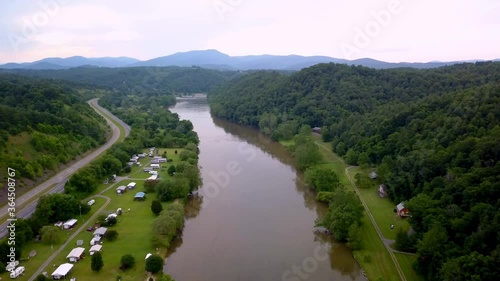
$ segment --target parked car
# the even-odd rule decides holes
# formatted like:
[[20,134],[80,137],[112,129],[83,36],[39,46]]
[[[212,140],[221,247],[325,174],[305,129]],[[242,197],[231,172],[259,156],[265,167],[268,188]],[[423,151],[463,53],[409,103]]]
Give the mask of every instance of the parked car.
[[90,206],[92,206],[95,202],[95,200],[93,199],[87,202],[89,203],[86,203]]
[[95,227],[91,226],[92,227],[88,227],[87,230],[87,231],[91,232],[95,230]]

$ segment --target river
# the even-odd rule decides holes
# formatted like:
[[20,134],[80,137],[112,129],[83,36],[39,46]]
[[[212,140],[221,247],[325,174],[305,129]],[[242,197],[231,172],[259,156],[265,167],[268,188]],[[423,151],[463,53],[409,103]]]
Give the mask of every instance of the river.
[[177,281],[273,281],[288,280],[292,281],[309,280],[313,281],[336,280],[365,280],[361,269],[346,246],[333,241],[314,227],[315,222],[326,210],[325,205],[315,202],[314,193],[303,184],[300,173],[293,167],[293,160],[284,148],[255,130],[212,118],[206,98],[179,101],[171,110],[179,115],[181,119],[191,120],[200,139],[200,157],[199,164],[202,168],[203,186],[186,207],[187,220],[182,236],[173,242],[164,270]]

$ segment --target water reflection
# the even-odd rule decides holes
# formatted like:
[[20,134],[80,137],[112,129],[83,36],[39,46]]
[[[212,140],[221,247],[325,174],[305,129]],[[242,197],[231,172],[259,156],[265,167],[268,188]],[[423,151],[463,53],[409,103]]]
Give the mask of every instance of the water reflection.
[[[204,186],[189,202],[186,207],[187,224],[182,235],[172,243],[165,270],[179,281],[215,280],[220,281],[253,280],[265,281],[294,280],[298,279],[283,279],[283,274],[311,258],[318,247],[328,246],[328,260],[318,263],[317,269],[308,274],[308,280],[364,280],[359,267],[353,258],[351,251],[342,244],[337,243],[320,231],[315,231],[315,219],[323,217],[327,207],[315,201],[315,193],[304,185],[302,173],[294,168],[295,161],[285,148],[254,129],[236,125],[210,116],[208,105],[203,99],[191,101],[178,103],[173,110],[183,119],[190,119],[200,138],[200,163],[203,167],[202,173]],[[241,172],[230,177],[230,183],[225,187],[220,189],[215,197],[207,196],[207,187],[215,181],[213,175],[222,173],[231,161],[238,164]],[[256,156],[250,160],[240,151],[242,145]]]

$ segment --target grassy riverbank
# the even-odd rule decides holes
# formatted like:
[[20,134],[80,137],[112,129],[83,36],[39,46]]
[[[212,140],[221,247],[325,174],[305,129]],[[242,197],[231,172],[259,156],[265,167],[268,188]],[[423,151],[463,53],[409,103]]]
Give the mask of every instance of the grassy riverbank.
[[[354,256],[365,272],[369,280],[401,280],[396,266],[383,242],[379,237],[375,228],[368,216],[364,211],[363,221],[363,225],[361,229],[361,250],[353,251]],[[378,198],[376,192],[377,182],[374,181],[369,188],[359,190],[362,197],[381,231],[386,239],[394,239],[397,228],[407,229],[409,226],[407,221],[396,218],[393,212],[394,204],[387,199]],[[356,173],[366,172],[357,167],[351,169],[347,169],[349,166],[344,163],[340,157],[333,153],[331,149],[331,143],[324,143],[318,135],[312,135],[319,148],[325,162],[319,165],[333,169],[339,177],[342,184],[352,190],[355,188],[349,179],[348,175],[353,178]],[[424,280],[412,269],[412,264],[415,258],[415,255],[397,254],[396,258],[406,280]],[[287,140],[287,142],[281,142],[283,146],[288,146],[294,143]],[[395,228],[391,229],[389,224],[394,224]]]

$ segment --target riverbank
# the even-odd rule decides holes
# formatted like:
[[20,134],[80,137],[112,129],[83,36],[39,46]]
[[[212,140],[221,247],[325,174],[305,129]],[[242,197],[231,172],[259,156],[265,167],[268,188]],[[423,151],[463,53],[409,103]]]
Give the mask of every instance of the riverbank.
[[[55,269],[53,265],[58,265],[67,262],[66,256],[73,248],[77,247],[77,241],[82,239],[86,257],[74,265],[71,275],[82,281],[103,280],[114,280],[119,276],[122,281],[134,281],[145,280],[149,275],[145,270],[145,258],[148,253],[157,254],[165,259],[168,249],[154,246],[152,228],[157,216],[151,212],[151,203],[156,197],[156,193],[147,193],[144,201],[137,201],[133,199],[137,192],[144,191],[145,175],[150,175],[142,171],[143,167],[147,165],[149,158],[140,159],[141,166],[135,166],[128,177],[122,177],[116,182],[109,184],[101,184],[98,189],[98,194],[90,197],[85,200],[101,196],[110,198],[110,202],[102,209],[93,208],[97,214],[107,214],[115,212],[118,208],[122,208],[123,214],[119,216],[117,224],[108,228],[108,231],[113,230],[118,231],[118,238],[114,241],[103,240],[102,255],[104,266],[100,272],[95,272],[90,270],[91,257],[88,253],[89,243],[92,238],[92,232],[82,231],[72,238],[48,266],[43,271],[49,274]],[[179,148],[172,148],[166,149],[160,148],[161,152],[166,151],[172,161],[166,166],[177,165],[180,161],[178,155],[185,149]],[[120,260],[122,256],[127,254],[133,255],[136,262],[133,267],[124,271],[120,270]],[[116,187],[125,186],[131,182],[135,182],[137,187],[122,194],[117,194]],[[171,178],[166,167],[158,169],[160,178],[166,179]],[[168,202],[162,202],[163,209],[172,204],[185,204],[180,200]],[[83,224],[85,230],[96,222],[85,219]],[[72,232],[60,230],[64,232]]]
[[[398,228],[406,229],[409,227],[406,221],[396,221],[393,211],[392,204],[386,199],[378,198],[374,198],[371,193],[376,194],[377,182],[371,182],[370,187],[359,192],[353,179],[356,173],[368,173],[358,167],[352,167],[346,165],[344,161],[331,150],[331,143],[326,143],[321,140],[321,136],[313,134],[314,139],[319,148],[325,162],[317,166],[327,167],[335,171],[339,177],[342,184],[358,194],[358,196],[365,206],[365,211],[362,219],[363,223],[361,230],[361,249],[352,251],[354,256],[365,272],[368,280],[423,280],[421,276],[417,275],[411,266],[416,257],[415,255],[403,253],[393,253],[389,247],[394,241],[392,240]],[[390,240],[378,233],[376,227],[380,229],[384,229],[384,233],[389,234]],[[294,144],[292,140],[279,142],[286,147]],[[373,222],[370,218],[372,215],[371,209],[376,212],[376,218]],[[387,221],[391,221],[397,228],[391,230]],[[386,201],[377,201],[377,199]]]

